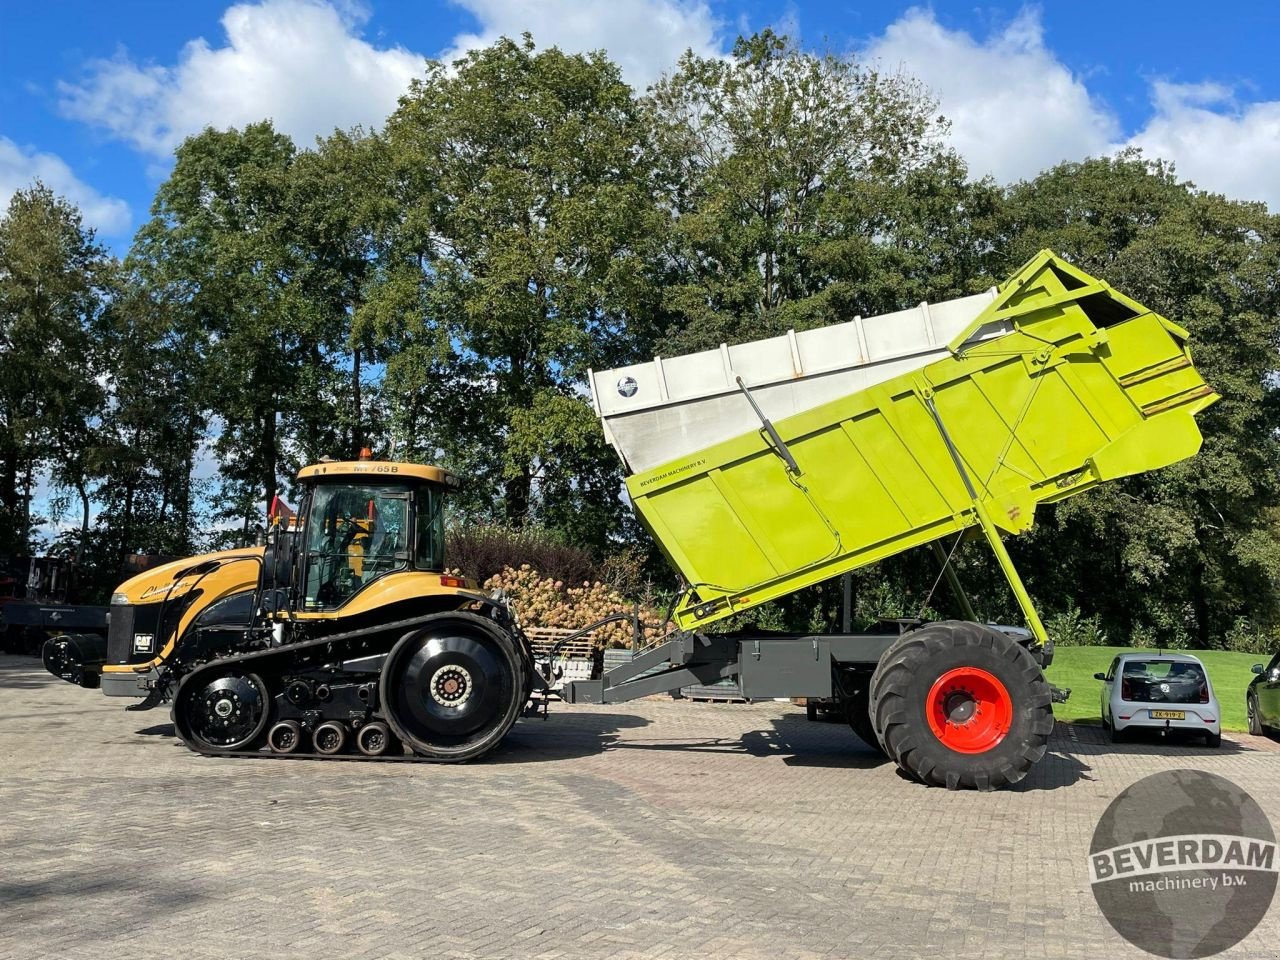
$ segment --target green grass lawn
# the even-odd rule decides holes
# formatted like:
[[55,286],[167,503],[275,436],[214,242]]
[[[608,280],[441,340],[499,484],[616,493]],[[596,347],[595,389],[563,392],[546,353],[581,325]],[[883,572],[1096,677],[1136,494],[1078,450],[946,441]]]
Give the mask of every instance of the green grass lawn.
[[[1105,672],[1114,656],[1126,652],[1143,652],[1120,647],[1059,647],[1055,649],[1054,661],[1046,673],[1047,679],[1055,685],[1072,689],[1071,696],[1066,704],[1054,704],[1055,717],[1060,721],[1095,723],[1100,724],[1100,691],[1102,684],[1093,677],[1095,672]],[[1251,666],[1269,659],[1262,655],[1217,651],[1187,651],[1201,660],[1208,672],[1222,710],[1222,729],[1230,731],[1246,731],[1245,690],[1252,678]]]

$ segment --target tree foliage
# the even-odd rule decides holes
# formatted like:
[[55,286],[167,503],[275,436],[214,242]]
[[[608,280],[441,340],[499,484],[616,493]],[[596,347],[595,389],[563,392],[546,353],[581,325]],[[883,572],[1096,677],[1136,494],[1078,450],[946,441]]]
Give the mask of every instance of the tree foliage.
[[50,467],[55,483],[77,489],[87,514],[89,490],[96,467],[93,450],[104,397],[97,378],[104,365],[96,340],[113,276],[113,260],[82,222],[79,211],[38,182],[29,189],[16,191],[0,221],[0,555],[27,552],[32,531],[31,494],[40,467]]
[[986,279],[978,255],[983,245],[971,222],[989,213],[995,194],[990,184],[967,182],[962,162],[941,144],[947,126],[927,92],[912,78],[880,72],[846,56],[808,54],[786,39],[767,31],[738,41],[730,59],[684,56],[673,74],[656,85],[650,100],[666,165],[674,264],[665,292],[679,319],[667,340],[673,350],[714,347],[721,342],[757,338],[899,308],[911,302],[966,293]]
[[[616,457],[605,443],[583,384],[587,370],[801,329],[980,291],[1047,246],[1190,330],[1197,365],[1223,399],[1199,417],[1206,443],[1197,458],[1041,509],[1035,531],[1009,545],[1046,619],[1125,642],[1236,646],[1280,640],[1280,394],[1280,221],[1263,207],[1197,191],[1164,162],[1133,152],[1063,164],[1009,188],[973,178],[945,143],[946,121],[919,83],[840,54],[812,53],[769,31],[739,40],[728,58],[685,57],[647,93],[630,89],[604,54],[573,55],[506,38],[448,65],[428,62],[382,130],[337,131],[311,145],[296,145],[265,121],[237,130],[207,130],[184,142],[124,265],[107,255],[68,204],[39,185],[16,194],[0,221],[0,555],[32,547],[31,488],[47,479],[66,508],[69,544],[111,572],[135,549],[182,553],[210,543],[242,541],[300,464],[370,445],[382,456],[441,463],[470,479],[456,506],[454,543],[493,553],[476,521],[502,522],[504,551],[549,544],[581,561],[648,550],[657,590],[674,586],[669,571],[629,516]],[[856,616],[953,614],[928,554],[899,556],[856,575]],[[752,614],[768,627],[837,627],[841,592],[830,583]],[[982,616],[1004,621],[1018,614],[989,555],[969,548],[956,558]]]
[[1200,455],[1162,470],[1106,486],[1049,510],[1034,538],[1031,566],[1042,595],[1074,596],[1082,611],[1101,614],[1115,636],[1149,635],[1170,646],[1205,646],[1222,640],[1240,617],[1266,632],[1280,625],[1277,590],[1280,579],[1280,534],[1276,511],[1280,490],[1280,401],[1275,373],[1280,333],[1280,220],[1261,205],[1228,201],[1181,184],[1167,165],[1130,152],[1115,158],[1064,164],[1010,191],[1002,210],[1003,267],[1011,267],[1042,246],[1051,248],[1189,330],[1197,367],[1223,398],[1197,418],[1206,439]]
[[[388,362],[388,384],[398,403],[419,409],[413,442],[418,449],[439,450],[477,480],[472,507],[521,524],[532,517],[600,542],[619,525],[618,470],[595,428],[580,385],[588,367],[624,363],[644,347],[661,299],[653,271],[664,221],[655,199],[643,112],[614,64],[600,54],[570,56],[554,48],[537,51],[529,37],[471,52],[451,69],[434,62],[403,99],[386,127],[400,209],[396,242],[405,259],[417,264],[416,276],[398,270],[389,293],[401,306],[381,314],[408,349]],[[489,498],[500,487],[501,506]]]

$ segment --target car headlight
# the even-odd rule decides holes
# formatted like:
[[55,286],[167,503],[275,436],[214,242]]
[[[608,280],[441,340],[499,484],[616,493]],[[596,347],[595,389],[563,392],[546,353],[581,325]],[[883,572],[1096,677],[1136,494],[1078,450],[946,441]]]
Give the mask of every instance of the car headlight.
[[110,603],[112,606],[119,605],[129,605],[130,601],[127,594],[120,592],[116,592],[111,595]]

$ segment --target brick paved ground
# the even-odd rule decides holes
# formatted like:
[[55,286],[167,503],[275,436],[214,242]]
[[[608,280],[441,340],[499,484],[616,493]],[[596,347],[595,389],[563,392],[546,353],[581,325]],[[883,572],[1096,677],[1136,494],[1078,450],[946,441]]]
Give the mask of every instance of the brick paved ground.
[[[1150,745],[1104,746],[1096,730],[1060,727],[1050,756],[1018,788],[994,794],[949,793],[907,782],[839,725],[807,722],[802,710],[785,704],[723,705],[650,701],[619,707],[555,707],[549,721],[523,721],[490,761],[460,766],[199,758],[176,744],[165,711],[126,714],[116,702],[46,677],[32,660],[0,657],[0,958],[519,957],[1141,957],[1106,927],[1086,886],[1085,855],[1098,815],[1133,780],[1162,769],[1187,765],[1221,773],[1247,789],[1280,825],[1280,754],[1271,742],[1239,737],[1218,750]],[[1275,913],[1226,957],[1276,956],[1280,927]]]

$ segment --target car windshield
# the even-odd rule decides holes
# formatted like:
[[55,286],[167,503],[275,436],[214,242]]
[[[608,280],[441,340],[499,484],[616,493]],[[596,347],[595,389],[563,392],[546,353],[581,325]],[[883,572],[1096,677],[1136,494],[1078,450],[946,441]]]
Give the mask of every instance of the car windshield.
[[1169,703],[1185,703],[1206,702],[1208,698],[1207,678],[1200,664],[1192,662],[1161,659],[1127,660],[1123,666],[1121,680],[1121,698],[1127,701]]

